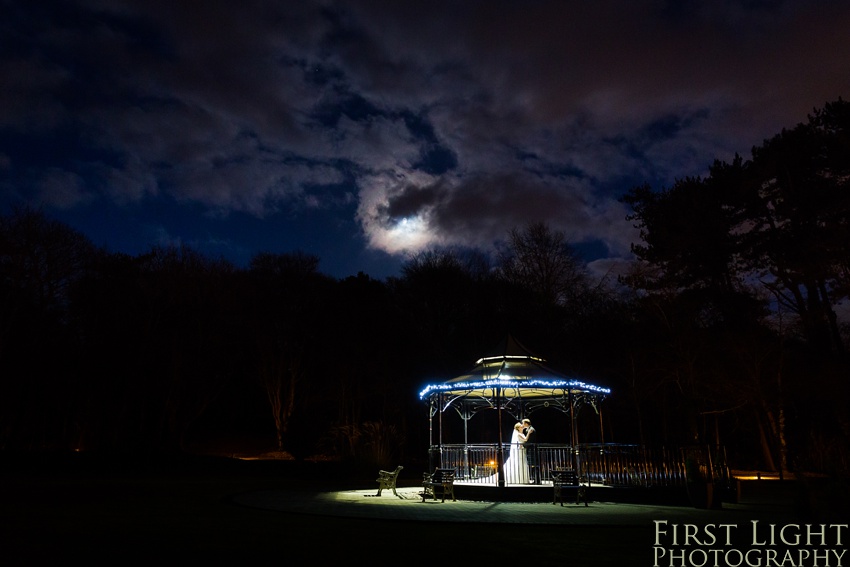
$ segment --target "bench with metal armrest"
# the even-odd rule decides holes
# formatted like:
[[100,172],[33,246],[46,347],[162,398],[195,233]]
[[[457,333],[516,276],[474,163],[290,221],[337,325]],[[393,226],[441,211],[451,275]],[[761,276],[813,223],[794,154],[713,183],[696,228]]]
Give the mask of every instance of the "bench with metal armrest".
[[396,484],[398,476],[403,467],[404,466],[399,466],[393,471],[389,471],[379,470],[378,477],[376,480],[379,484],[378,491],[376,496],[381,496],[382,489],[392,489],[393,494],[401,498],[396,491]]
[[442,498],[442,502],[445,502],[446,497],[450,494],[452,501],[456,501],[454,490],[455,469],[449,468],[436,468],[434,473],[424,473],[423,478],[423,490],[421,493],[423,503],[428,496],[436,500],[439,494]]
[[588,489],[589,483],[583,484],[575,469],[569,468],[567,469],[556,469],[552,471],[552,479],[554,491],[553,496],[553,505],[558,501],[563,507],[563,498],[565,493],[574,492],[576,504],[579,504],[583,499],[585,506],[588,506]]

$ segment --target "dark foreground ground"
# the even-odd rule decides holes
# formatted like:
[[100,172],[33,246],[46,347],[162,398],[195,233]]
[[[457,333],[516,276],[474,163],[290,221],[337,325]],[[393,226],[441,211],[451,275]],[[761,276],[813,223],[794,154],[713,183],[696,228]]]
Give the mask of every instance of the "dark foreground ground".
[[281,565],[295,561],[399,564],[494,563],[498,565],[653,565],[653,526],[629,526],[614,522],[608,526],[493,524],[405,521],[338,517],[268,510],[238,504],[233,497],[250,491],[271,490],[317,491],[375,487],[374,478],[327,464],[194,459],[190,462],[116,464],[105,458],[90,463],[70,458],[19,461],[6,455],[0,477],[0,559],[5,565],[92,564],[126,565],[179,562],[216,565]]

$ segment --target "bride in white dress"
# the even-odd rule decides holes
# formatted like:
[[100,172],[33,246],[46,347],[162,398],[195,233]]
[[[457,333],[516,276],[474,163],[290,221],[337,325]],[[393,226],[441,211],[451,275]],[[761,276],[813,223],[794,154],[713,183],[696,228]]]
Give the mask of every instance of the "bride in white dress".
[[529,484],[529,474],[527,462],[525,444],[527,437],[522,433],[523,423],[517,423],[514,427],[514,431],[512,435],[510,447],[510,454],[504,465],[505,482],[508,484]]

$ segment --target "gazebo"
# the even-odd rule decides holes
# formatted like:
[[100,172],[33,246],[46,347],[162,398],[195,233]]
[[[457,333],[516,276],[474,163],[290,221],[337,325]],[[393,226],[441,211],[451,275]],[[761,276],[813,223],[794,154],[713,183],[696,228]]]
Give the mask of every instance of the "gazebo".
[[[601,414],[601,402],[611,393],[610,389],[589,383],[551,369],[544,359],[534,354],[509,335],[491,353],[479,359],[470,371],[442,383],[428,384],[418,396],[428,404],[429,428],[429,468],[454,468],[457,482],[500,487],[515,485],[506,479],[503,466],[512,448],[504,436],[513,424],[544,408],[552,408],[564,416],[566,443],[538,443],[533,439],[525,446],[529,470],[528,484],[546,484],[551,482],[551,473],[557,469],[570,468],[582,473],[578,416],[583,407],[592,407],[599,416],[600,438],[604,442]],[[495,410],[498,433],[492,443],[469,443],[470,418],[486,410]],[[463,443],[446,443],[444,415],[451,409],[463,420]]]

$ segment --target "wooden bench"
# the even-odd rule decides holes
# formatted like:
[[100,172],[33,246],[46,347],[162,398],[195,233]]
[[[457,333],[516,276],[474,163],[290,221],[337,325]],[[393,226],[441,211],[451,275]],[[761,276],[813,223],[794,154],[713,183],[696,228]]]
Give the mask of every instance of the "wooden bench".
[[574,468],[568,469],[556,469],[552,471],[552,479],[554,491],[553,496],[553,505],[560,500],[560,505],[563,506],[563,500],[564,494],[571,491],[575,493],[575,501],[578,505],[583,499],[585,506],[588,506],[588,486],[583,485]]
[[393,472],[380,470],[376,480],[379,484],[376,496],[381,496],[382,489],[392,489],[393,494],[401,498],[397,493],[396,488],[396,484],[398,476],[403,467],[404,466],[398,466]]
[[456,501],[454,490],[455,469],[450,468],[436,468],[433,474],[424,473],[423,478],[423,491],[420,493],[422,497],[422,503],[430,495],[435,501],[439,494],[442,498],[442,502],[445,502],[446,496],[451,495],[452,501]]

